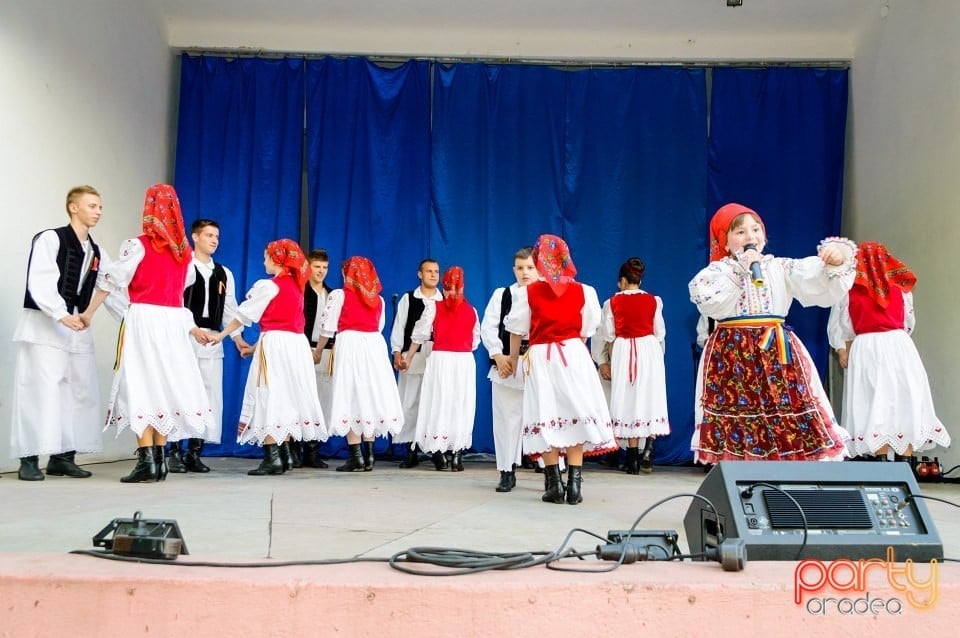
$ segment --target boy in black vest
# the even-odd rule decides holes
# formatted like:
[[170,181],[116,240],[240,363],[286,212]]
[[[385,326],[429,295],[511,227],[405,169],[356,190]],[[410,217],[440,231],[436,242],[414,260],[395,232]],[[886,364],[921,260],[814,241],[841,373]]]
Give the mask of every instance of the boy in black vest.
[[[432,341],[425,342],[409,363],[401,355],[410,349],[413,326],[422,314],[427,299],[438,301],[444,297],[438,287],[440,274],[439,263],[430,257],[420,261],[417,275],[420,280],[420,285],[402,296],[399,301],[391,332],[391,346],[394,369],[398,371],[398,388],[403,408],[404,424],[402,429],[393,439],[393,443],[408,443],[408,450],[405,460],[399,464],[399,468],[410,468],[419,465],[417,450],[414,441],[422,380],[427,358],[432,348]],[[446,464],[443,454],[434,455],[434,462],[438,470],[443,470]]]
[[[208,219],[198,219],[191,226],[192,241],[194,246],[192,267],[196,270],[196,282],[184,291],[184,305],[192,312],[196,326],[207,332],[217,333],[235,316],[237,308],[234,277],[229,269],[212,260],[219,244],[219,226],[216,221]],[[223,403],[222,389],[223,367],[223,346],[220,342],[203,344],[191,339],[213,415],[212,424],[202,438],[188,438],[186,453],[181,448],[180,441],[170,442],[168,472],[179,473],[193,472],[206,473],[211,469],[200,460],[205,442],[219,443],[221,439]],[[242,329],[238,329],[231,336],[239,351],[251,347],[242,339]]]
[[[316,349],[320,336],[321,319],[331,288],[324,282],[329,268],[329,256],[325,249],[313,249],[308,256],[310,271],[308,283],[304,290],[304,300],[305,334],[310,342],[311,348]],[[331,337],[327,341],[319,357],[314,353],[315,370],[319,399],[325,419],[331,418],[333,348],[336,337]],[[302,442],[291,442],[291,444],[302,448],[302,466],[314,468],[327,468],[328,464],[318,457],[319,442],[314,440]]]
[[[496,492],[509,492],[517,484],[513,467],[521,462],[521,408],[523,393],[523,379],[521,371],[513,369],[509,359],[510,336],[504,327],[504,319],[511,309],[512,292],[537,280],[538,275],[532,256],[532,249],[526,246],[515,253],[513,271],[517,282],[507,287],[498,288],[493,292],[484,312],[481,324],[481,339],[490,356],[491,367],[488,376],[492,384],[493,433],[497,467],[500,472],[500,480]],[[521,355],[526,348],[526,342],[523,342]]]
[[75,454],[97,452],[102,449],[101,431],[103,418],[92,334],[80,316],[90,303],[100,264],[110,262],[88,233],[100,220],[102,205],[99,193],[92,186],[77,186],[67,193],[66,208],[70,220],[68,225],[39,233],[33,239],[28,265],[25,298],[13,338],[16,348],[11,428],[11,451],[20,461],[18,479],[29,481],[44,480],[38,462],[39,454],[50,454],[46,469],[47,475],[86,478],[92,475],[75,464]]

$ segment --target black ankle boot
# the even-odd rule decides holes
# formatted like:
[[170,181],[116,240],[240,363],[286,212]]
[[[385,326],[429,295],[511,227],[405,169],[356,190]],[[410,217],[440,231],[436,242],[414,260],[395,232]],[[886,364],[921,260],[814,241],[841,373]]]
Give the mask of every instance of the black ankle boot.
[[[564,482],[563,475],[562,471],[559,472],[560,477],[559,482],[561,492],[565,492],[566,488],[566,483]],[[544,472],[544,489],[546,490],[550,489],[548,487],[549,482],[548,477]],[[559,464],[558,469],[559,471]]]
[[41,481],[45,478],[38,465],[38,456],[20,457],[20,467],[18,473],[18,479],[26,481]]
[[290,464],[291,468],[303,468],[303,445],[301,441],[293,440],[289,440],[288,445],[290,452]]
[[211,469],[203,463],[201,459],[201,455],[204,447],[204,440],[197,438],[190,438],[188,442],[186,455],[184,456],[183,461],[186,471],[197,473],[208,473]]
[[363,461],[363,467],[364,471],[373,471],[375,461],[374,452],[374,441],[361,441],[361,449]]
[[453,452],[450,463],[450,467],[451,471],[458,472],[464,471],[464,466],[462,462],[462,450],[457,450]]
[[265,444],[263,446],[264,455],[261,463],[256,469],[248,471],[247,475],[257,476],[284,474],[285,469],[280,458],[279,446],[276,444]]
[[303,449],[303,467],[323,469],[328,467],[328,464],[318,457],[319,441],[305,441]]
[[640,450],[636,447],[629,447],[626,451],[626,462],[624,469],[628,475],[638,475],[640,472],[640,467],[639,463],[640,457]]
[[156,468],[156,478],[157,482],[165,480],[168,472],[168,467],[164,458],[165,446],[163,445],[153,446],[154,461]]
[[63,453],[50,456],[46,468],[46,474],[56,476],[65,476],[73,478],[87,478],[92,476],[91,472],[84,470],[75,464],[75,451],[69,451]]
[[410,443],[407,452],[405,459],[399,464],[399,468],[412,468],[418,466],[420,462],[417,446],[415,443]]
[[568,468],[568,474],[566,488],[566,500],[568,504],[575,505],[582,502],[581,487],[582,478],[581,471],[581,467],[570,465]]
[[653,449],[654,437],[647,436],[645,442],[645,446],[640,454],[639,463],[639,468],[641,472],[649,474],[653,472],[653,465],[652,461],[653,455]]
[[516,484],[515,473],[512,471],[500,471],[500,480],[495,489],[496,492],[502,492],[500,493],[510,492]]
[[443,452],[437,451],[432,454],[432,460],[434,464],[437,471],[442,471],[446,468],[447,464],[446,459]]
[[180,441],[174,441],[170,443],[167,466],[170,473],[186,473],[187,469],[184,462],[184,458]]
[[279,456],[282,466],[284,472],[291,470],[293,467],[291,449],[288,441],[284,441],[278,445],[278,450]]
[[153,446],[144,446],[137,449],[137,463],[131,472],[119,480],[123,483],[129,483],[152,482],[157,480],[157,468],[154,455],[154,450]]
[[364,471],[364,460],[361,451],[361,447],[360,443],[348,445],[349,450],[346,462],[342,465],[336,468],[336,471],[341,472],[360,472]]
[[560,504],[564,502],[564,492],[560,485],[561,480],[560,475],[559,465],[548,465],[544,468],[544,472],[546,479],[546,489],[540,500],[550,503]]

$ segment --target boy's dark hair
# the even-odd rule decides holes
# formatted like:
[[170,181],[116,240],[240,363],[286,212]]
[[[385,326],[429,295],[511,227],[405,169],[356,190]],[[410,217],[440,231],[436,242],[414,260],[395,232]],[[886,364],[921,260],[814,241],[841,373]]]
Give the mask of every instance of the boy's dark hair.
[[328,254],[326,250],[322,248],[318,248],[310,251],[308,255],[308,262],[318,261],[329,262],[329,258]]
[[191,234],[195,234],[200,232],[204,227],[211,226],[219,230],[219,225],[217,221],[209,219],[196,219],[191,226]]
[[628,283],[636,285],[640,283],[645,270],[645,265],[638,257],[630,257],[620,268],[619,273],[619,277],[625,279]]
[[418,266],[418,272],[422,271],[424,265],[429,263],[436,264],[439,268],[439,263],[435,258],[427,257],[420,262]]
[[526,246],[516,251],[514,255],[514,259],[515,261],[519,259],[523,260],[532,257],[533,250],[533,246]]

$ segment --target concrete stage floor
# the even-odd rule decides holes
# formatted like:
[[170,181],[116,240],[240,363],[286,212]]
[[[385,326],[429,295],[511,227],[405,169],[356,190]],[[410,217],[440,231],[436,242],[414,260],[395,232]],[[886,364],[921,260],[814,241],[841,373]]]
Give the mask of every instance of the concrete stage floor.
[[[633,476],[589,462],[584,470],[583,503],[577,506],[542,504],[543,476],[519,469],[517,487],[510,493],[495,493],[498,474],[492,461],[467,459],[463,473],[437,472],[429,461],[407,471],[383,460],[369,473],[338,473],[333,470],[298,469],[278,477],[247,477],[257,460],[207,457],[211,474],[171,475],[160,484],[122,485],[118,479],[133,467],[133,460],[84,466],[95,474],[84,480],[52,477],[37,483],[24,482],[7,472],[0,483],[0,636],[43,635],[62,629],[32,607],[57,606],[60,615],[76,624],[88,607],[131,579],[144,588],[176,582],[183,597],[213,578],[226,598],[217,604],[202,596],[206,621],[221,628],[220,636],[272,633],[269,619],[290,611],[277,628],[316,627],[296,618],[328,615],[330,624],[316,635],[447,635],[497,635],[530,622],[558,630],[607,626],[609,632],[632,628],[665,631],[664,635],[703,635],[706,604],[725,606],[711,612],[713,628],[745,631],[787,621],[841,635],[858,635],[868,628],[875,635],[894,635],[921,619],[925,628],[956,626],[960,564],[940,564],[940,601],[930,612],[907,609],[896,618],[818,618],[793,603],[794,562],[749,563],[742,573],[723,572],[717,563],[637,563],[602,576],[556,572],[543,567],[452,578],[432,578],[402,574],[380,563],[249,570],[124,564],[67,554],[72,549],[92,549],[91,538],[114,518],[130,518],[138,509],[148,519],[176,519],[193,560],[238,562],[387,557],[412,547],[446,547],[499,553],[555,550],[571,528],[583,528],[603,536],[611,529],[627,529],[644,509],[658,500],[681,492],[696,492],[705,475],[699,468],[657,467],[652,475]],[[143,610],[120,606],[135,621],[114,618],[96,631],[104,636],[133,627],[162,636],[188,618],[190,604],[167,591],[161,609],[185,604],[183,613],[155,617]],[[948,557],[960,558],[960,508],[927,500]],[[687,549],[682,520],[691,499],[677,498],[652,511],[637,528],[677,530],[682,551]],[[345,613],[358,590],[370,599],[377,586],[398,592],[396,606],[384,607],[390,599],[382,590],[380,613]],[[922,493],[960,503],[960,485],[921,484]],[[291,583],[315,585],[321,608],[311,612],[309,595],[294,604]],[[98,573],[99,592],[83,593],[63,584],[84,581],[86,573]],[[261,619],[251,610],[270,603],[272,590],[285,602]],[[598,597],[608,607],[604,621],[580,604]],[[570,544],[580,551],[591,551],[600,541],[580,533]],[[570,560],[571,567],[602,568],[609,562]],[[517,610],[503,605],[502,594],[524,597]],[[245,600],[232,599],[230,590],[246,581]],[[472,617],[446,626],[457,607]],[[416,610],[417,619],[400,620],[407,605]],[[247,615],[237,621],[238,603]],[[75,603],[64,602],[69,589]],[[75,636],[86,635],[84,622]],[[77,604],[76,617],[66,610]],[[214,613],[223,604],[223,618]],[[577,582],[589,589],[570,588]]]

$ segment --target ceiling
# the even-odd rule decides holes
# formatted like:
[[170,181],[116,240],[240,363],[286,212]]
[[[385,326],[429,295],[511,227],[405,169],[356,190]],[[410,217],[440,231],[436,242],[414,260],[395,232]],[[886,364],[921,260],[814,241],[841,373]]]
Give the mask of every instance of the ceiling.
[[[170,45],[179,48],[217,48],[332,52],[352,48],[383,53],[473,53],[562,52],[570,39],[587,42],[588,49],[606,55],[633,57],[653,48],[644,44],[671,42],[690,48],[700,42],[726,42],[727,49],[751,40],[786,43],[820,42],[820,49],[831,49],[823,43],[846,43],[849,50],[858,33],[896,0],[743,0],[740,7],[726,7],[726,0],[269,0],[154,0],[166,21]],[[667,55],[683,54],[683,48],[674,48]]]

